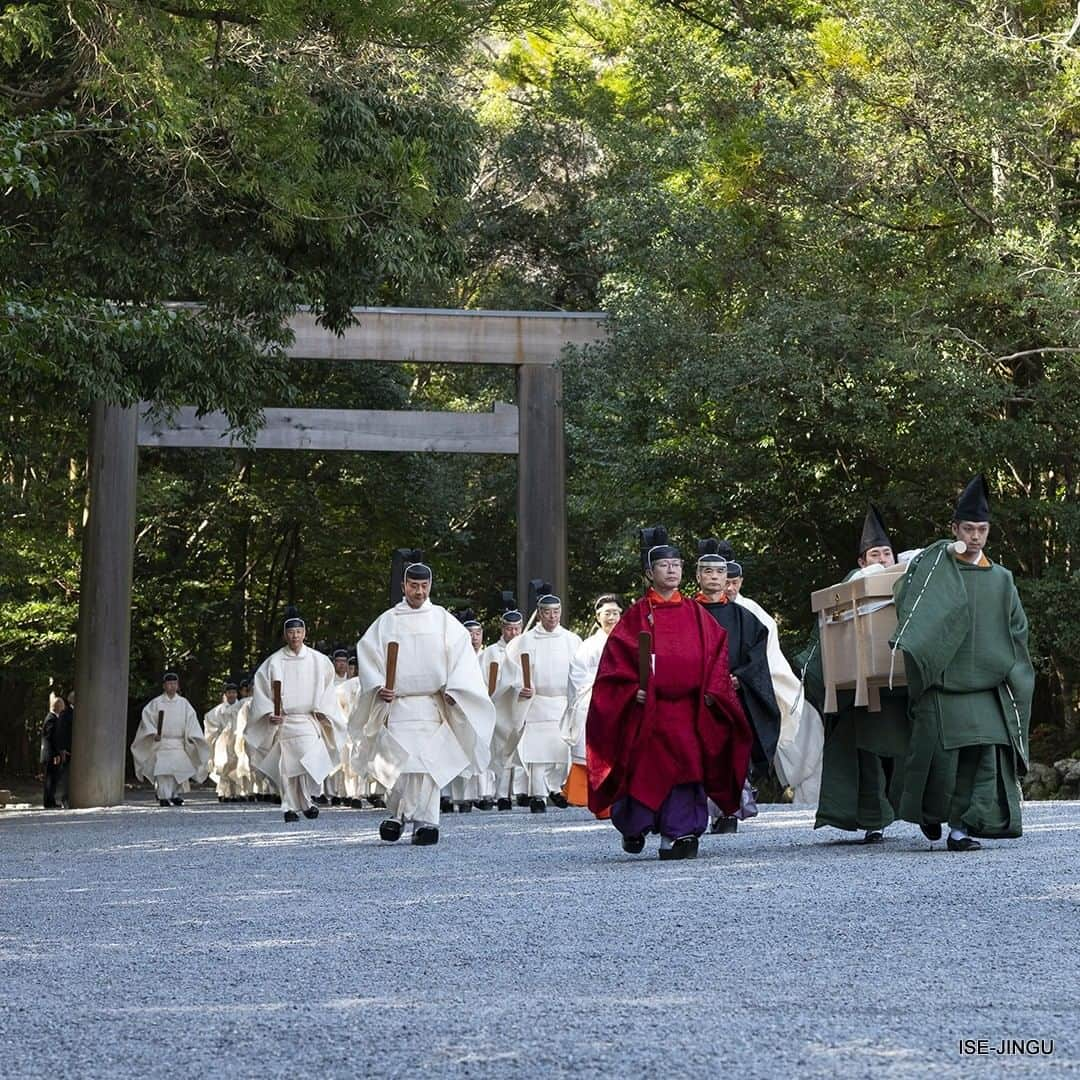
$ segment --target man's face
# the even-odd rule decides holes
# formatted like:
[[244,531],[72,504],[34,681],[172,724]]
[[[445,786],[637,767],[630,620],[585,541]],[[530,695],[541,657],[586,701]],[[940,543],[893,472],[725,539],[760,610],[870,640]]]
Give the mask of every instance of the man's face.
[[226,702],[231,705],[235,703],[238,695],[236,689],[229,689],[225,691]]
[[725,590],[729,599],[732,600],[740,593],[743,581],[743,577],[734,578],[729,576],[726,581]]
[[172,698],[176,696],[178,692],[178,681],[171,679],[164,681],[163,688],[166,695],[170,698]]
[[683,564],[681,559],[659,559],[651,565],[651,575],[654,586],[659,592],[670,592],[678,588],[682,580]]
[[551,632],[560,624],[561,616],[561,605],[547,605],[539,608],[539,621],[542,627],[546,631]]
[[469,627],[470,638],[472,646],[476,652],[481,650],[483,643],[483,629],[481,626]]
[[708,596],[721,596],[725,591],[727,580],[727,573],[726,568],[716,564],[700,564],[697,568],[696,575],[697,581],[702,592]]
[[517,622],[502,623],[502,640],[507,643],[518,636],[522,633],[522,623],[518,620]]
[[291,627],[285,630],[285,637],[288,647],[295,652],[299,652],[304,643],[306,635],[306,627]]
[[411,608],[420,608],[428,598],[431,586],[431,579],[422,580],[406,578],[403,585],[404,598]]
[[347,666],[347,670],[349,677],[356,677],[358,674],[358,665],[354,662],[350,661]]
[[952,531],[954,536],[966,543],[966,553],[970,558],[981,553],[987,543],[990,527],[988,522],[974,522],[962,521],[952,523]]
[[895,557],[892,548],[888,546],[880,546],[867,549],[862,556],[857,560],[859,567],[865,567],[871,564],[878,564],[887,567],[895,566]]
[[242,700],[251,696],[252,696],[252,690],[250,686],[241,687],[239,695]]
[[347,658],[339,657],[333,659],[335,673],[339,678],[343,678],[347,676],[348,670]]
[[596,618],[599,626],[606,633],[610,633],[621,617],[622,610],[617,603],[610,602],[602,605],[596,612]]

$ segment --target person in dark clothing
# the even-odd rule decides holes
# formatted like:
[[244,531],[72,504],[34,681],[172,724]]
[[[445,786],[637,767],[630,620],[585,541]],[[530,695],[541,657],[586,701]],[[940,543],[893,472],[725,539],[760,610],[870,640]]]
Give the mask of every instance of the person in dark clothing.
[[734,814],[717,816],[712,825],[713,833],[729,833],[737,831],[739,821],[757,815],[757,809],[752,782],[754,778],[768,775],[772,767],[780,732],[780,713],[774,692],[767,654],[768,632],[763,623],[747,608],[735,602],[726,589],[728,568],[737,566],[721,556],[719,541],[711,538],[699,542],[696,573],[699,592],[695,598],[726,632],[730,672],[734,689],[749,722],[754,736],[750,774],[747,778],[741,806]]
[[63,697],[57,696],[43,724],[41,740],[41,762],[44,774],[43,804],[45,808],[68,807],[68,775],[71,747],[71,711]]

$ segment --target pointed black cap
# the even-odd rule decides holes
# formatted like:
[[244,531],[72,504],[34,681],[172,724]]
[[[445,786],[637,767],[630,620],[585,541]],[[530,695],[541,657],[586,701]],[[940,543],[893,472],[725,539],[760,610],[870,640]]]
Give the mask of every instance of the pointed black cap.
[[391,577],[389,594],[391,607],[402,601],[403,595],[403,584],[407,571],[411,571],[408,576],[422,579],[431,580],[431,571],[423,562],[423,550],[399,548],[394,550],[392,557]]
[[867,550],[877,547],[893,547],[880,512],[875,505],[871,503],[866,514],[858,547],[857,556],[861,559]]
[[669,543],[669,537],[666,528],[658,525],[639,530],[639,543],[643,572],[650,570],[653,563],[658,560],[668,558],[677,559],[681,557],[679,550]]
[[297,607],[290,605],[285,610],[283,626],[283,630],[287,630],[293,628],[305,628],[306,624],[301,616]]
[[720,542],[714,538],[707,538],[697,541],[698,558],[697,562],[699,566],[725,567],[728,559],[720,553]]
[[551,584],[543,579],[530,579],[528,586],[528,611],[534,611],[540,606],[541,600],[550,598],[552,593],[552,588]]
[[953,522],[967,521],[972,522],[990,522],[989,497],[989,492],[984,474],[980,473],[972,477],[957,501],[953,516]]
[[517,605],[513,591],[501,591],[501,603],[503,609],[501,619],[502,623],[519,623],[523,621],[523,616]]

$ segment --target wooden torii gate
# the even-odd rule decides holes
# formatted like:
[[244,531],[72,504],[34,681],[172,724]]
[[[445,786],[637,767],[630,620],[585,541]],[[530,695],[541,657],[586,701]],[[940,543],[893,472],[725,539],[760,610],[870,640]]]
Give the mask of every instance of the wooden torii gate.
[[[290,358],[435,364],[513,365],[516,370],[516,402],[483,414],[403,411],[267,409],[255,449],[516,453],[518,458],[517,537],[517,589],[524,601],[529,577],[545,577],[562,594],[566,588],[566,494],[561,372],[556,365],[566,347],[590,344],[603,338],[604,313],[518,312],[424,309],[356,308],[357,323],[340,337],[319,326],[310,312],[298,311],[291,321],[295,342],[288,351]],[[123,802],[126,752],[132,570],[133,566],[138,447],[230,448],[236,442],[223,413],[197,418],[193,409],[180,410],[173,427],[151,425],[143,408],[114,406],[98,401],[91,410],[88,461],[88,516],[84,532],[75,681],[79,713],[73,736],[70,796],[74,807],[111,806]]]

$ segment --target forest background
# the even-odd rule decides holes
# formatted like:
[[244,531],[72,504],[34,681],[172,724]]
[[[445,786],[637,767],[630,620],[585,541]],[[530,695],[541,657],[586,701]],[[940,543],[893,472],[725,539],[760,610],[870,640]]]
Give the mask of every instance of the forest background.
[[[608,341],[564,360],[568,453],[571,623],[583,630],[596,592],[639,590],[636,529],[662,521],[687,551],[701,535],[728,537],[746,565],[746,592],[777,615],[790,654],[809,633],[809,592],[847,573],[868,499],[880,505],[899,550],[943,536],[956,493],[973,473],[985,470],[993,494],[992,556],[1014,571],[1030,618],[1038,676],[1034,752],[1044,762],[1080,748],[1080,510],[1080,161],[1080,13],[1061,0],[330,0],[26,0],[0,13],[0,500],[0,773],[32,772],[49,686],[72,686],[90,401],[223,408],[249,432],[267,405],[483,410],[514,395],[506,372],[285,361],[285,318],[297,303],[312,304],[330,328],[347,326],[352,305],[601,310],[612,316]],[[164,665],[176,666],[198,710],[217,701],[222,679],[248,670],[277,643],[283,606],[298,603],[318,641],[351,643],[386,603],[391,549],[420,545],[434,565],[439,602],[473,607],[496,633],[499,591],[515,581],[514,460],[500,456],[141,451],[130,694],[134,706],[156,692]],[[171,299],[203,302],[201,317],[163,307]]]

